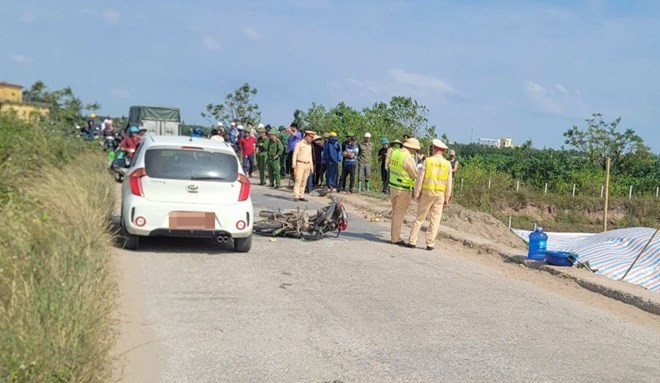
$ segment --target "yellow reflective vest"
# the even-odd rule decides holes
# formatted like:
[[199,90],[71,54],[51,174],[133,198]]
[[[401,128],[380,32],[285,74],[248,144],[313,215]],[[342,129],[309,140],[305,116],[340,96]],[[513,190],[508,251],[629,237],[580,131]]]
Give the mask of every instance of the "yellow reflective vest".
[[422,184],[422,189],[432,191],[445,192],[447,181],[451,174],[451,166],[450,162],[442,157],[434,156],[426,158],[424,178]]
[[390,175],[389,176],[389,183],[390,187],[399,190],[406,190],[410,191],[414,189],[415,180],[404,170],[403,164],[406,157],[411,155],[407,150],[403,149],[393,150],[390,157],[389,168]]

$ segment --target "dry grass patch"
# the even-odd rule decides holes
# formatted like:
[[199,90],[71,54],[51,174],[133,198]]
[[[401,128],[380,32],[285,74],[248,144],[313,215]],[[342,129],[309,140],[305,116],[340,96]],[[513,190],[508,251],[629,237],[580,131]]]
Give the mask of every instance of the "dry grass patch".
[[113,340],[111,317],[116,291],[110,272],[110,254],[112,243],[112,234],[108,224],[114,200],[112,179],[107,176],[100,153],[84,151],[62,169],[48,166],[40,168],[39,176],[23,180],[17,184],[10,197],[0,208],[0,215],[3,223],[0,227],[0,375],[5,382],[97,382],[109,380],[110,372],[109,353]]

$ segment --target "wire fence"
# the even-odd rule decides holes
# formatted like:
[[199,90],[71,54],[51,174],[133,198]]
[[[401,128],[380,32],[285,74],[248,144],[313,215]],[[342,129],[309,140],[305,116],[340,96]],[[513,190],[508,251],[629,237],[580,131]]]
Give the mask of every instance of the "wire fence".
[[[554,184],[551,182],[545,182],[542,187],[517,180],[513,181],[490,177],[482,180],[477,180],[464,177],[455,177],[454,193],[463,194],[468,188],[473,189],[481,189],[485,191],[498,191],[505,190],[519,192],[529,192],[546,195],[551,194],[569,196],[574,199],[577,196],[596,197],[605,198],[605,184],[590,183]],[[633,185],[616,185],[615,191],[610,184],[609,196],[615,196],[626,197],[630,200],[636,197],[644,198],[649,197],[660,198],[660,186],[656,186],[654,189],[642,188],[637,188]]]

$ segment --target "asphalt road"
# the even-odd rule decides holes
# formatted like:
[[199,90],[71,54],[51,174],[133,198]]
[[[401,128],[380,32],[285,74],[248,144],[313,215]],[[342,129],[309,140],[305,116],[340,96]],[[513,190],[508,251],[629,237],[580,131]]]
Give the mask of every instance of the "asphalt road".
[[[660,376],[660,320],[631,321],[599,305],[586,304],[553,286],[543,286],[518,278],[507,278],[507,272],[442,249],[431,252],[394,247],[385,242],[389,237],[388,226],[351,216],[348,233],[315,241],[255,237],[250,254],[233,253],[207,241],[168,239],[148,240],[140,252],[117,251],[130,271],[124,290],[139,301],[138,322],[152,333],[151,352],[156,353],[160,363],[144,364],[139,359],[139,345],[125,355],[140,368],[159,368],[156,375],[165,382],[493,382],[657,382]],[[255,208],[307,206],[318,209],[319,203],[294,204],[288,191],[275,191],[257,186],[252,189]]]

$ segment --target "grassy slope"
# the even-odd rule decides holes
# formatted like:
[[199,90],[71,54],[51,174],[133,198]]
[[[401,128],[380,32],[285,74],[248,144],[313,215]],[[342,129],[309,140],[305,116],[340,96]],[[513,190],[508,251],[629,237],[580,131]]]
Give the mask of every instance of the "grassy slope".
[[0,135],[12,137],[11,144],[6,140],[0,148],[2,159],[0,189],[0,217],[3,223],[0,227],[0,373],[3,382],[87,382],[106,381],[109,377],[109,350],[113,339],[110,320],[116,289],[109,273],[109,258],[112,236],[107,225],[108,215],[113,204],[112,181],[104,170],[101,153],[86,148],[80,143],[57,134],[45,134],[37,129],[0,116]]

